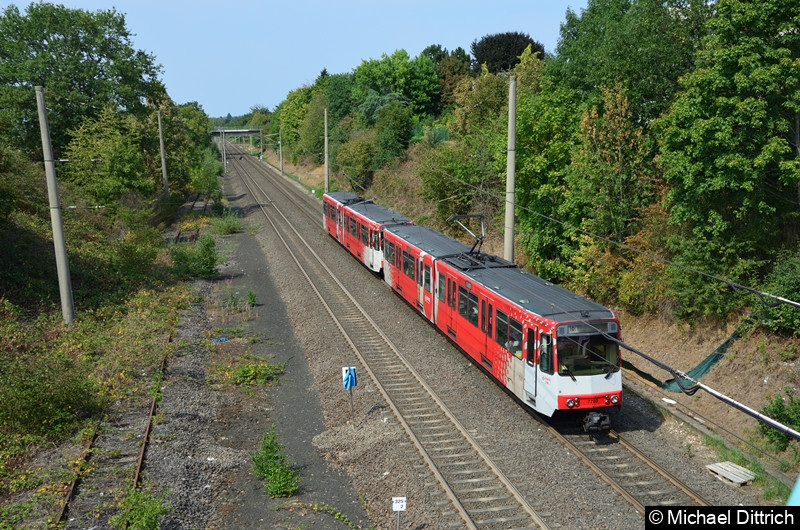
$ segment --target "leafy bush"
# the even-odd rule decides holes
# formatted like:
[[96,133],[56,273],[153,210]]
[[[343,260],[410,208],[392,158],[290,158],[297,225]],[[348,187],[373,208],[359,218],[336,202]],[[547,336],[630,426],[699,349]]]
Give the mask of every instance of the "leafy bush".
[[378,151],[374,131],[366,131],[356,135],[356,137],[341,145],[338,149],[336,156],[336,162],[338,166],[338,170],[348,175],[354,187],[362,189],[368,188],[372,181],[373,173],[373,165],[375,157]]
[[7,434],[14,433],[56,437],[70,430],[77,419],[95,414],[102,408],[101,398],[90,377],[90,365],[56,348],[40,347],[19,355],[3,355],[2,369],[0,373],[0,430]]
[[177,276],[186,278],[193,277],[209,278],[216,275],[216,268],[219,258],[213,237],[209,235],[202,235],[194,245],[176,245],[170,248],[170,254],[172,258],[174,271]]
[[[800,300],[800,254],[787,252],[780,255],[776,261],[776,265],[767,281],[766,290],[772,294],[793,300]],[[783,304],[765,308],[766,316],[765,325],[773,331],[783,331],[788,330],[796,335],[800,335],[800,310],[792,306]]]
[[203,153],[203,159],[197,168],[192,171],[191,184],[192,189],[210,196],[214,192],[220,188],[220,183],[219,176],[223,170],[223,164],[217,159],[217,155],[210,148],[206,148]]
[[[800,429],[800,400],[796,399],[792,388],[787,387],[782,389],[778,394],[771,397],[769,403],[760,412],[779,422],[795,430]],[[760,432],[780,451],[785,450],[788,446],[791,439],[789,435],[765,424],[763,423],[759,424]]]
[[160,233],[154,227],[142,226],[127,233],[117,241],[113,251],[113,262],[116,266],[118,273],[129,280],[135,280],[150,277],[156,258],[163,247]]
[[278,436],[272,426],[269,432],[263,436],[261,446],[252,456],[254,472],[265,480],[265,488],[269,496],[273,498],[291,496],[298,490],[299,478],[299,473],[293,469],[294,463],[287,460],[287,456],[281,453],[286,446],[278,442]]

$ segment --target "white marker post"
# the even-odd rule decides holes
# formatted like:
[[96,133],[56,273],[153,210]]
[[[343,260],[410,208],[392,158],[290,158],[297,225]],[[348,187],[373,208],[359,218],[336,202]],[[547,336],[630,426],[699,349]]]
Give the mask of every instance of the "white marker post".
[[392,497],[392,507],[393,511],[397,512],[397,530],[401,529],[400,528],[400,513],[406,510],[406,497]]
[[343,385],[344,389],[349,390],[350,394],[351,416],[352,420],[354,415],[353,407],[352,388],[357,385],[356,372],[356,367],[342,367],[342,373]]

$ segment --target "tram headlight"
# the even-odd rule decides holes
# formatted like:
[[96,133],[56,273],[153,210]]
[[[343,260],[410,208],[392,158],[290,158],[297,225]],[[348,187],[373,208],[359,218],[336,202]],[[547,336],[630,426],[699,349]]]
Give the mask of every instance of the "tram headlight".
[[615,405],[619,402],[619,397],[616,395],[612,395],[611,398],[611,402],[614,406]]
[[571,398],[566,401],[567,408],[573,408],[575,405],[575,400]]

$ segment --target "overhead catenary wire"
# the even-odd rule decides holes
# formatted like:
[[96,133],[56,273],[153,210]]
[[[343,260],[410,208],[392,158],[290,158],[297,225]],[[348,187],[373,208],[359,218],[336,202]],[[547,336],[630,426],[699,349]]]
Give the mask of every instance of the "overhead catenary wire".
[[[726,279],[668,259],[646,251],[641,250],[624,243],[605,237],[575,226],[522,205],[514,204],[513,206],[537,216],[575,231],[625,250],[647,257],[665,264],[715,280],[725,284],[738,294],[743,291],[757,296],[766,304],[765,298],[775,299],[775,304],[785,304],[800,309],[800,302],[795,301],[731,281]],[[438,168],[430,168],[465,185],[480,193],[486,194],[500,201],[505,202],[504,198],[495,195]]]

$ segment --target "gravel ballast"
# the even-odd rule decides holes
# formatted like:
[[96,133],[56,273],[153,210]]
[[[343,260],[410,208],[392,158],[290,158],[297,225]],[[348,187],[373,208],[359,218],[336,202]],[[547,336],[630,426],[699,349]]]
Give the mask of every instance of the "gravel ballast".
[[[172,512],[162,518],[163,528],[347,528],[347,522],[362,528],[395,528],[396,515],[391,508],[392,497],[407,497],[407,511],[402,514],[403,528],[442,528],[458,522],[426,467],[369,379],[362,375],[351,399],[341,384],[341,366],[354,365],[352,354],[273,234],[249,207],[244,190],[232,179],[225,184],[232,208],[247,212],[247,232],[224,237],[217,245],[228,257],[217,280],[195,284],[203,299],[185,312],[174,339],[181,345],[168,362],[159,416],[147,457],[145,479],[166,494]],[[552,525],[567,528],[643,528],[645,519],[566,449],[557,444],[523,408],[352,257],[317,226],[304,234],[355,297],[466,427]],[[614,418],[615,428],[676,476],[690,484],[714,505],[765,505],[752,487],[731,487],[707,472],[705,465],[716,461],[699,436],[676,419],[661,416],[648,401],[627,391],[623,408]],[[299,493],[291,499],[270,499],[252,472],[251,455],[272,424],[301,476]],[[288,362],[278,385],[265,388],[232,388],[209,381],[209,369],[222,352],[242,352],[274,362]],[[227,316],[212,312],[213,300],[252,289],[259,302],[247,315]],[[244,338],[209,345],[207,338],[236,328],[244,328]]]

